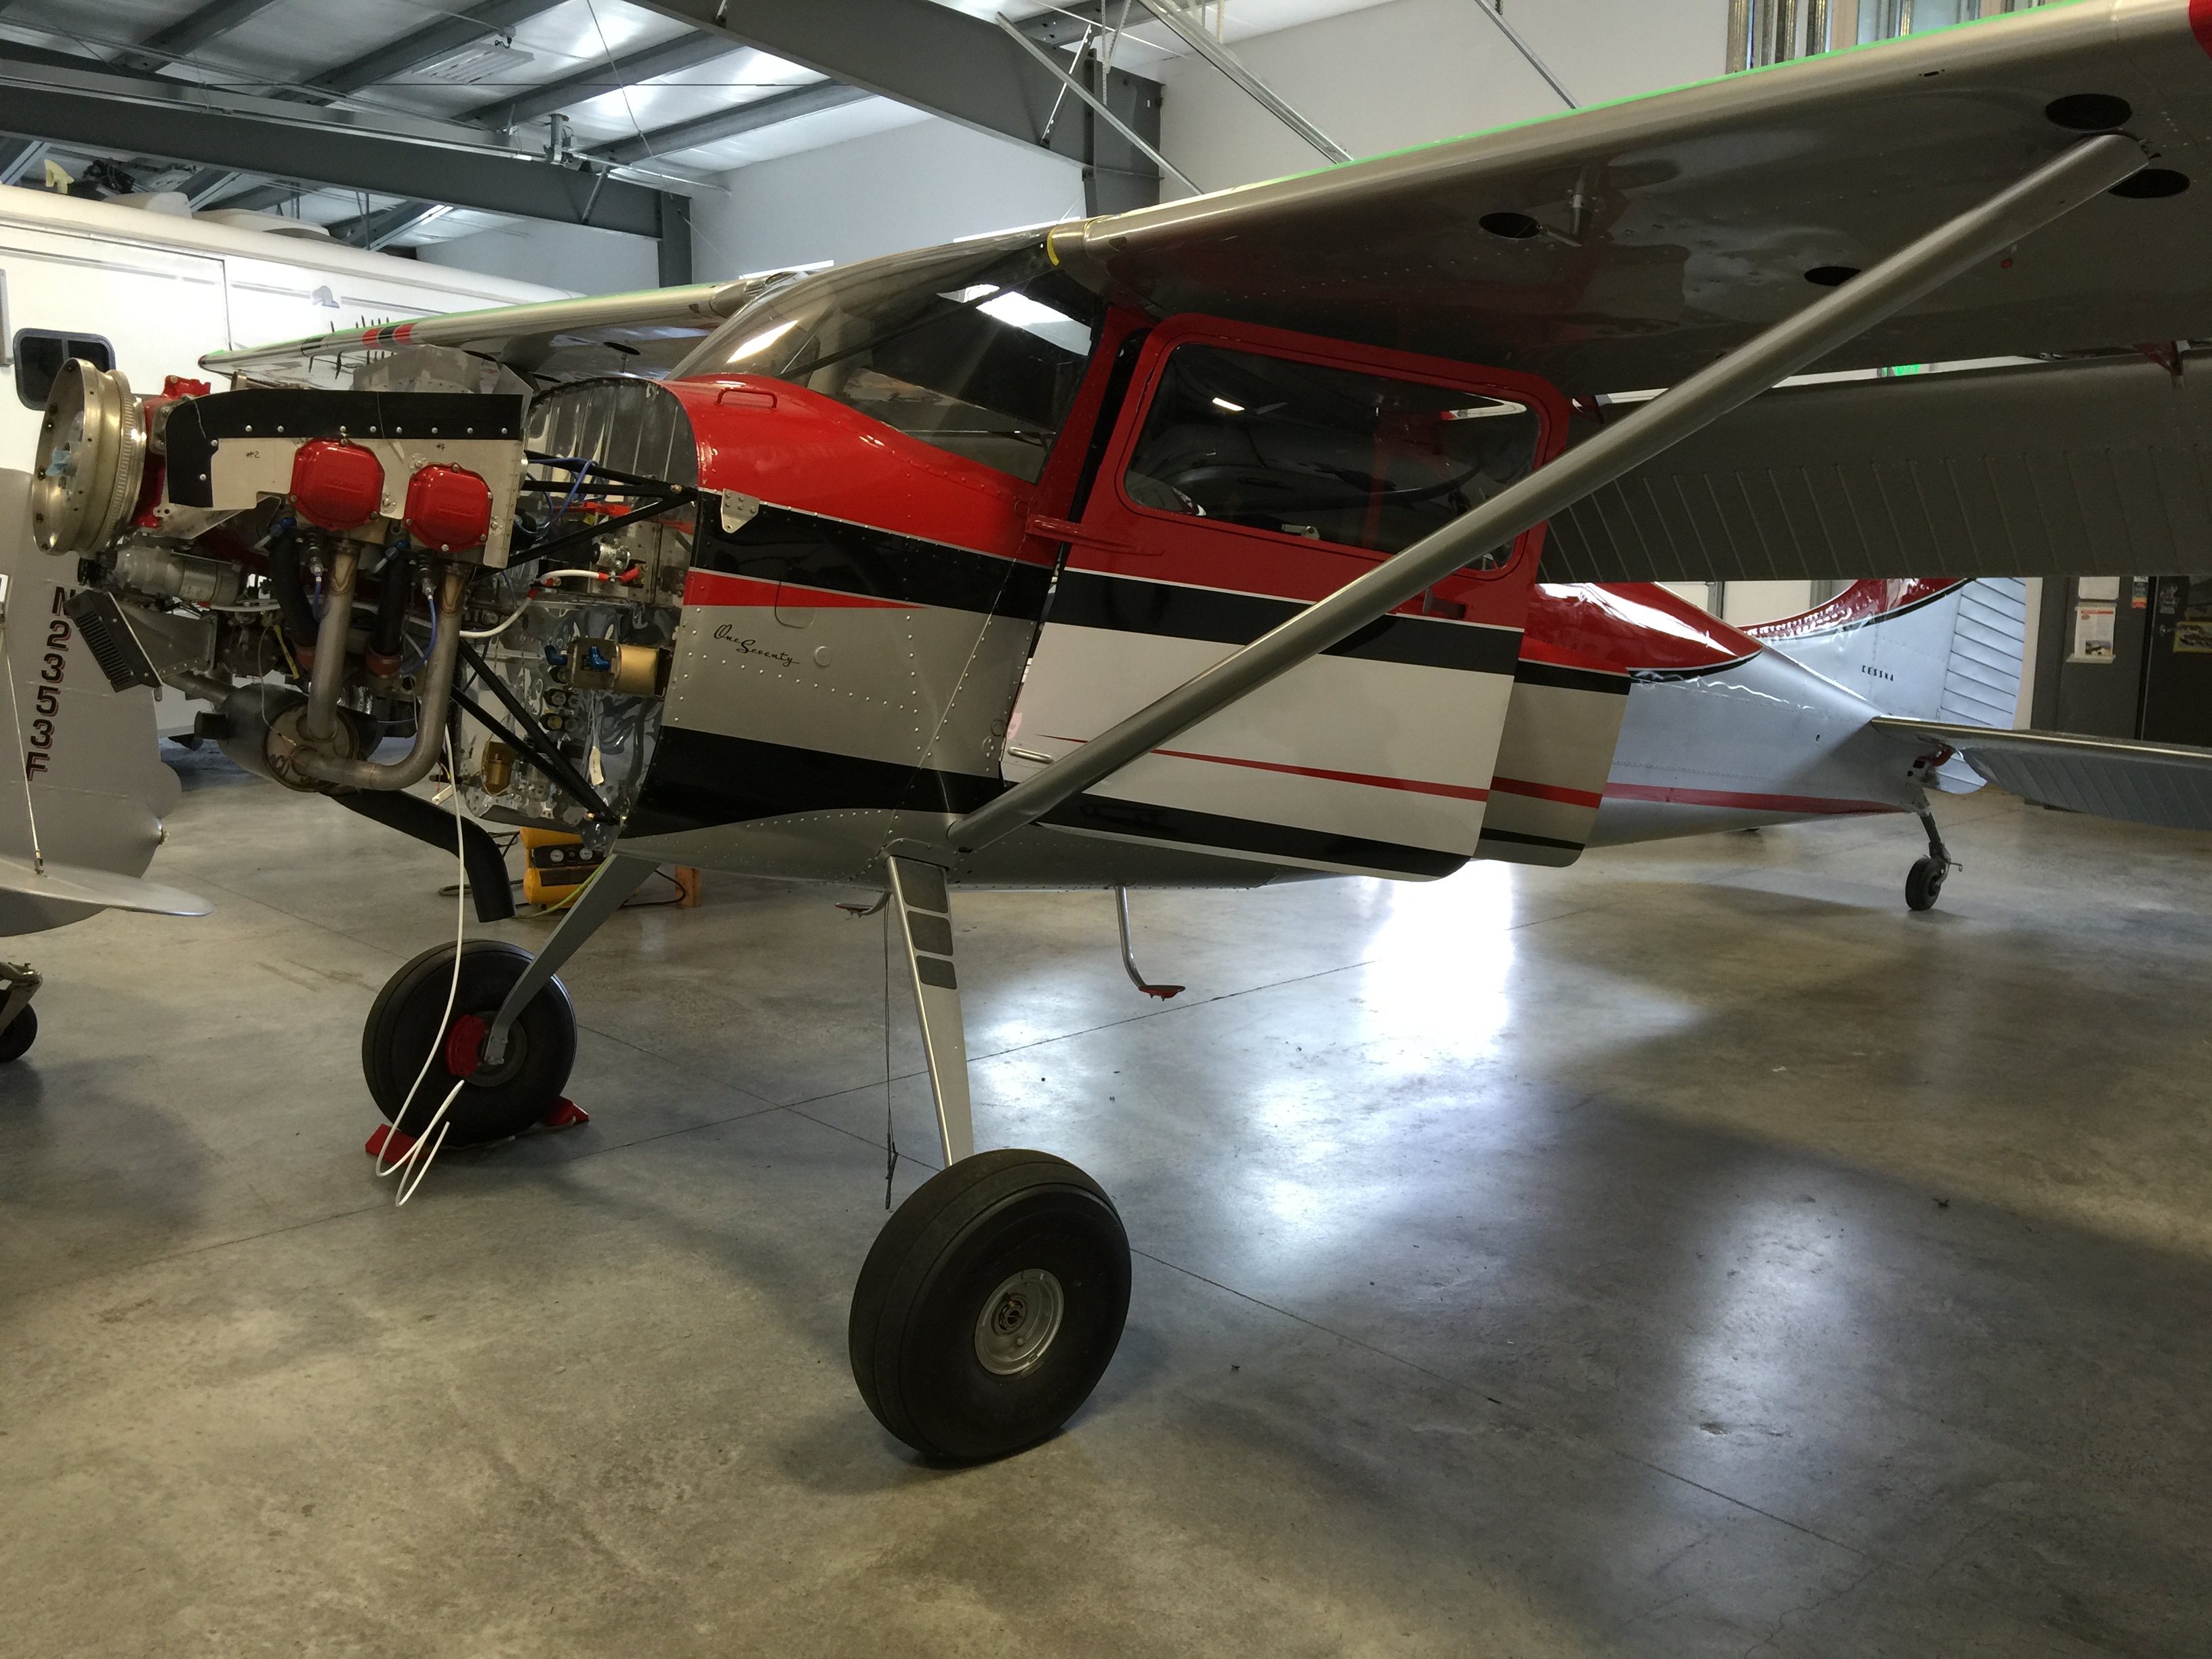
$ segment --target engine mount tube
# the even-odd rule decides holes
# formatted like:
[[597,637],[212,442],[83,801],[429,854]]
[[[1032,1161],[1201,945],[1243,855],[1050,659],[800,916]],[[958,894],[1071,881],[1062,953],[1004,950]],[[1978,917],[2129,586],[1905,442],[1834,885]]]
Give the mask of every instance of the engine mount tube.
[[462,603],[471,573],[468,567],[450,563],[441,567],[434,638],[417,684],[416,730],[412,748],[400,761],[388,764],[331,756],[302,746],[290,757],[291,764],[302,775],[326,782],[381,790],[404,789],[427,775],[438,757],[446,726],[459,646]]
[[335,733],[337,702],[346,669],[348,637],[351,627],[354,587],[360,558],[356,548],[343,544],[331,554],[325,598],[325,607],[317,634],[307,708],[301,726],[301,735],[311,743],[327,743]]

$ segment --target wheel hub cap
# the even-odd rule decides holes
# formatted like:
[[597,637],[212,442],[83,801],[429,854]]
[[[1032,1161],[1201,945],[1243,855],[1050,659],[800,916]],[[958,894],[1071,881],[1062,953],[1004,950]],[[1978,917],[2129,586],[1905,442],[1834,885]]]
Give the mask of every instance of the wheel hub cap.
[[1048,1271],[1028,1268],[1005,1279],[985,1300],[975,1327],[975,1346],[979,1363],[993,1375],[1009,1377],[1027,1374],[1043,1361],[1062,1322],[1066,1300],[1060,1280]]

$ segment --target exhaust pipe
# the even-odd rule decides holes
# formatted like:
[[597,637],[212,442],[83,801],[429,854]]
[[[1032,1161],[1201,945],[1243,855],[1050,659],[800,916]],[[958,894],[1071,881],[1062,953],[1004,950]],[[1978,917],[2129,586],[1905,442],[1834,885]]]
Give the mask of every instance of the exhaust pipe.
[[[352,574],[350,557],[340,556],[344,565],[343,607],[340,603],[341,578],[334,568],[331,606],[322,622],[310,701],[300,724],[300,739],[283,762],[301,775],[323,782],[377,790],[403,790],[427,775],[441,753],[461,639],[461,609],[471,574],[466,567],[449,564],[442,568],[433,643],[417,685],[416,730],[412,748],[399,762],[386,764],[330,754],[309,744],[319,706],[331,711],[330,735],[336,737],[337,684],[343,665],[345,619],[350,617]],[[325,668],[330,668],[326,701]]]
[[331,555],[323,613],[316,636],[307,714],[300,726],[301,736],[312,744],[327,744],[336,734],[336,711],[347,665],[348,636],[351,625],[354,588],[359,564],[358,549],[344,544]]

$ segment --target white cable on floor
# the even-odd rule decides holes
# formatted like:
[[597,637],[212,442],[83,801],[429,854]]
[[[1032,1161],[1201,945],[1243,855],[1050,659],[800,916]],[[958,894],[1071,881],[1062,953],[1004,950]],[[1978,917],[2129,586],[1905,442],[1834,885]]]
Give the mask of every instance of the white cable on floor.
[[[465,858],[465,808],[459,789],[450,727],[445,739],[447,775],[455,812],[457,860],[461,866],[456,893],[457,915],[453,969],[447,1002],[425,1060],[400,1109],[392,1116],[385,1147],[403,1133],[401,1127],[416,1094],[447,1039],[447,1030],[457,1000],[465,942],[469,884]],[[401,1176],[394,1206],[403,1206],[420,1187],[451,1127],[445,1116],[467,1082],[466,1077],[458,1079],[443,1102],[398,1161],[387,1166],[380,1148],[374,1173],[379,1179],[396,1174]],[[410,1182],[406,1176],[420,1158],[422,1164]],[[439,1131],[434,1143],[429,1139],[433,1128]]]

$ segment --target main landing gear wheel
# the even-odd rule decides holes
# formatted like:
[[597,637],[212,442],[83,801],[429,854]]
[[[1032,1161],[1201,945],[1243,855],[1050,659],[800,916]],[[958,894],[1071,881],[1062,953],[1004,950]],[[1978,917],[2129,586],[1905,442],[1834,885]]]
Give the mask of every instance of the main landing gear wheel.
[[978,1462],[1017,1452],[1053,1434],[1085,1402],[1115,1353],[1125,1321],[1130,1289],[1130,1250],[1116,1210],[1098,1185],[1073,1164],[1037,1151],[1000,1150],[969,1157],[930,1179],[904,1202],[880,1233],[864,1265],[852,1304],[848,1345],[854,1376],[867,1406],[889,1431],[927,1455],[953,1462]]
[[31,1048],[38,1030],[38,1022],[34,1008],[27,1005],[0,1034],[0,1063],[14,1061]]
[[[559,1102],[575,1056],[575,1019],[564,988],[554,979],[526,1005],[507,1036],[504,1056],[495,1067],[482,1063],[483,1042],[502,1002],[532,959],[530,953],[504,941],[471,940],[464,946],[451,1020],[444,1020],[449,992],[453,990],[454,946],[449,943],[428,950],[402,967],[381,989],[364,1024],[362,1071],[381,1115],[404,1133],[419,1138],[458,1080],[467,1079],[445,1117],[451,1145],[469,1146],[513,1137],[545,1116]],[[435,1053],[417,1089],[415,1081],[434,1045]]]
[[1935,908],[1951,866],[1931,856],[1923,856],[1911,866],[1905,885],[1905,896],[1908,907],[1911,911],[1923,912]]

